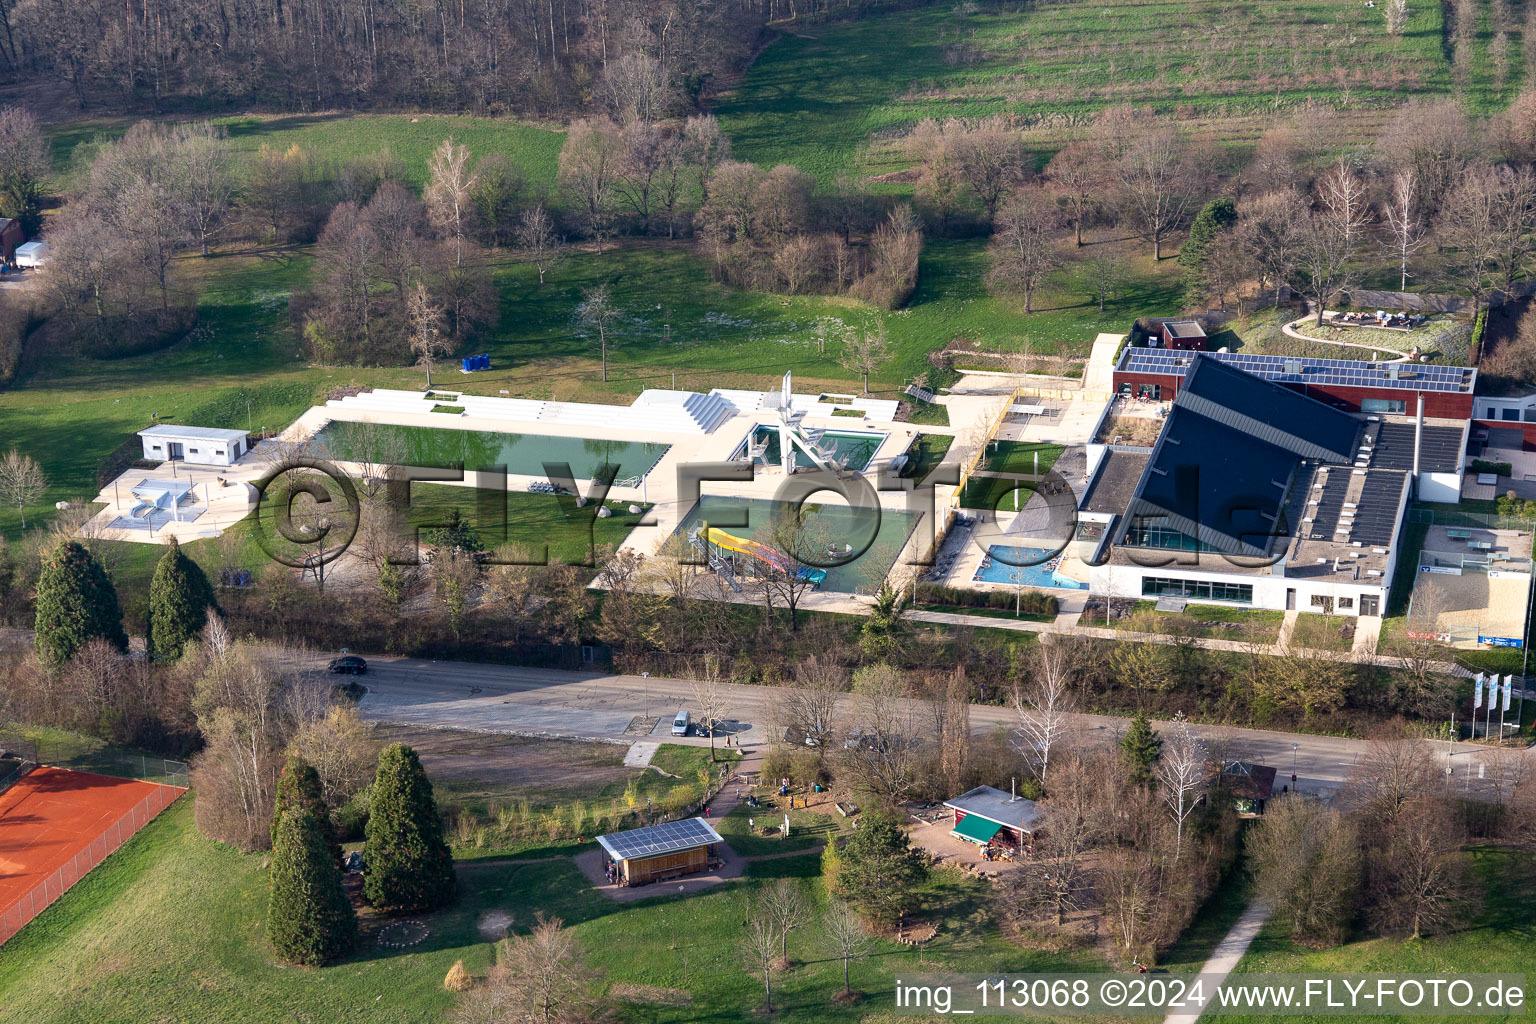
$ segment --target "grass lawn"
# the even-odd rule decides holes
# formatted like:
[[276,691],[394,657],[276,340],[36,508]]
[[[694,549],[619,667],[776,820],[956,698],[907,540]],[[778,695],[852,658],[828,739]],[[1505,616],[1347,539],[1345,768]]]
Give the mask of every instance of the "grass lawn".
[[[499,151],[524,172],[531,196],[548,197],[554,193],[559,152],[564,142],[564,131],[506,119],[429,114],[407,115],[332,112],[312,115],[238,116],[211,119],[226,129],[238,154],[253,154],[263,145],[283,151],[296,144],[320,162],[340,162],[388,149],[401,161],[409,184],[419,189],[427,178],[427,161],[435,148],[447,137],[469,148],[474,158]],[[101,135],[115,139],[139,119],[120,117],[65,121],[44,127],[52,146],[56,171],[68,184],[75,176],[73,158],[77,147]]]
[[1033,483],[1002,477],[974,475],[967,479],[960,498],[961,506],[968,509],[992,511],[1015,511],[1025,507],[1034,494],[1035,487]]
[[1344,616],[1303,613],[1298,616],[1290,640],[1297,647],[1338,652],[1351,650],[1352,639],[1344,636],[1341,630],[1353,624],[1353,619]]
[[916,436],[909,451],[909,460],[902,472],[902,476],[920,480],[924,479],[941,463],[953,444],[954,439],[953,435],[923,433]]
[[[1138,615],[1151,614],[1146,623],[1156,631],[1199,637],[1245,640],[1250,639],[1245,627],[1252,626],[1257,630],[1256,640],[1262,643],[1273,643],[1278,636],[1285,612],[1219,605],[1189,604],[1183,613],[1157,612],[1154,601],[1137,601],[1132,611]],[[1110,623],[1112,628],[1121,629],[1141,628],[1142,623],[1134,621],[1130,616],[1123,616]]]
[[[89,1020],[96,1024],[136,1024],[148,1020],[214,1020],[234,1024],[291,1020],[401,1024],[442,1019],[452,1002],[440,985],[451,963],[462,958],[470,972],[482,975],[492,960],[492,946],[475,926],[489,910],[511,913],[516,930],[530,926],[537,910],[559,917],[573,928],[607,986],[650,986],[681,991],[683,1006],[620,1004],[620,1020],[654,1022],[697,1021],[702,1007],[718,1022],[754,1021],[761,982],[741,968],[735,947],[749,900],[765,880],[797,877],[815,906],[826,905],[814,854],[755,864],[746,879],[686,897],[664,894],[633,904],[616,904],[591,891],[567,860],[528,864],[466,863],[460,869],[460,899],[454,907],[424,919],[431,935],[421,944],[401,950],[368,944],[351,958],[325,969],[286,968],[274,962],[265,943],[266,854],[245,854],[200,838],[193,827],[190,799],[164,813],[10,942],[0,966],[0,1001],[9,1019],[49,1024]],[[791,936],[790,949],[797,966],[774,979],[781,1020],[856,1022],[888,1006],[892,977],[938,963],[965,972],[1101,971],[1106,966],[1091,952],[1021,949],[1003,940],[986,913],[981,885],[954,872],[938,872],[921,893],[924,915],[942,921],[940,933],[922,952],[880,941],[872,957],[853,965],[854,986],[872,995],[862,1003],[842,1008],[829,999],[841,986],[841,964],[829,958],[819,926],[813,922]]]
[[1062,446],[1054,444],[1003,440],[992,442],[987,446],[985,460],[981,468],[989,471],[1022,474],[1047,473],[1064,450]]
[[[1411,975],[1450,976],[1466,973],[1524,973],[1528,967],[1531,929],[1525,909],[1536,894],[1536,863],[1528,854],[1501,848],[1478,848],[1473,850],[1475,869],[1485,888],[1485,908],[1468,930],[1414,942],[1389,939],[1376,939],[1349,943],[1333,949],[1315,950],[1292,943],[1282,925],[1272,921],[1265,926],[1237,968],[1239,973],[1379,973],[1401,976]],[[1371,1017],[1372,1021],[1425,1021],[1424,1015],[1399,1017]],[[1294,1016],[1285,1019],[1301,1022],[1341,1019],[1323,1016]],[[1518,1014],[1480,1016],[1481,1020],[1503,1020],[1525,1015],[1524,1007]],[[1263,1018],[1222,1018],[1226,1020],[1258,1020]]]
[[[883,175],[909,163],[891,140],[919,119],[1014,114],[1044,150],[1053,149],[1101,108],[1128,102],[1202,125],[1238,141],[1249,141],[1268,124],[1269,115],[1320,101],[1345,108],[1337,133],[1343,143],[1384,119],[1378,108],[1411,95],[1449,94],[1452,86],[1438,5],[1415,5],[1405,37],[1394,39],[1387,34],[1381,6],[1366,8],[1355,0],[1303,0],[1230,5],[1207,0],[1135,0],[1115,5],[974,5],[965,14],[946,4],[791,30],[763,52],[717,110],[741,160],[794,163],[829,183],[840,169]],[[1517,74],[1501,95],[1493,91],[1488,54],[1490,29],[1477,42],[1468,99],[1477,110],[1501,106],[1517,92]]]
[[548,559],[576,563],[586,560],[595,546],[611,545],[617,549],[650,508],[643,505],[640,514],[628,512],[628,503],[609,502],[611,517],[597,518],[590,507],[575,510],[573,501],[563,502],[555,495],[510,491],[501,492],[439,484],[414,484],[411,489],[411,502],[406,518],[409,525],[426,532],[430,526],[447,522],[455,511],[476,530],[487,551],[508,544],[516,545],[537,560],[547,545]]
[[919,603],[913,606],[918,610],[943,613],[1038,622],[1054,622],[1057,616],[1041,613],[1024,612],[1017,614],[1012,609],[1006,609],[976,606],[967,606],[926,603]]

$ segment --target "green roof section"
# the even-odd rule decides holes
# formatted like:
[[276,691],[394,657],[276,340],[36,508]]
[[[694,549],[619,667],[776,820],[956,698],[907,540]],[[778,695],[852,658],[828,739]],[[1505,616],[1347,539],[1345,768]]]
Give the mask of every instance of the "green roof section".
[[988,844],[1001,828],[1000,824],[993,822],[974,814],[967,814],[955,827],[952,834],[979,844]]

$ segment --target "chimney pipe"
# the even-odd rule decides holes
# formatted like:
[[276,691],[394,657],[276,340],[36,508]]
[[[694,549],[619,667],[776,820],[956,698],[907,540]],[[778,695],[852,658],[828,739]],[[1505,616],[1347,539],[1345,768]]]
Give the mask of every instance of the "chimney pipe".
[[1011,777],[1010,788],[1010,803],[1016,801],[1016,777]]
[[1414,446],[1413,469],[1413,489],[1415,497],[1418,497],[1422,441],[1424,422],[1424,394],[1419,391],[1418,396]]

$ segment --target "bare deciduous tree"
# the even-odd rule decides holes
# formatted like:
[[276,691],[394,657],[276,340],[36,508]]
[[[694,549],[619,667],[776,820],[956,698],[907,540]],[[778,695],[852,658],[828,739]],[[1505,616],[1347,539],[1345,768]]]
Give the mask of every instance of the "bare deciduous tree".
[[772,973],[778,949],[778,933],[771,919],[762,909],[756,909],[751,913],[739,943],[739,951],[744,965],[750,974],[761,972],[765,994],[765,1010],[772,1012]]
[[1357,834],[1353,824],[1336,810],[1297,794],[1289,794],[1269,803],[1265,813],[1245,844],[1257,894],[1281,920],[1289,922],[1292,936],[1305,941],[1338,942],[1347,932],[1358,902],[1361,868]]
[[583,291],[583,301],[577,308],[577,314],[582,323],[598,333],[602,365],[602,381],[608,381],[608,365],[609,331],[620,318],[621,313],[613,299],[608,285],[604,284]]
[[864,325],[845,331],[842,341],[842,348],[838,358],[839,366],[863,377],[863,393],[869,394],[869,376],[883,365],[887,355],[887,337],[883,321],[877,320],[873,328]]
[[613,227],[616,183],[624,152],[624,142],[620,130],[606,118],[576,120],[571,126],[560,154],[559,181],[571,199],[586,229],[587,234],[596,244],[600,256]]
[[1470,859],[1461,849],[1466,829],[1453,808],[1446,802],[1432,796],[1416,795],[1380,833],[1375,835],[1368,867],[1367,899],[1370,919],[1384,932],[1402,934],[1415,941],[1425,935],[1453,930],[1467,920],[1476,905],[1476,893],[1470,871]]
[[17,507],[23,530],[25,526],[25,507],[34,504],[47,489],[47,480],[39,462],[15,448],[11,448],[0,461],[0,494],[7,503]]
[[1201,198],[1201,176],[1193,156],[1188,138],[1174,126],[1147,130],[1134,140],[1114,168],[1120,201],[1143,234],[1153,245],[1155,259],[1160,260],[1162,240],[1167,233],[1181,224]]
[[467,147],[455,144],[450,136],[439,145],[428,161],[428,183],[423,196],[432,222],[437,229],[449,238],[454,247],[456,267],[464,261],[464,240],[469,228],[469,219],[474,210],[472,195],[478,184],[478,177],[469,169],[470,154]]
[[1025,313],[1033,313],[1033,297],[1048,277],[1062,262],[1055,248],[1054,237],[1060,226],[1059,212],[1054,200],[1041,189],[1031,188],[1014,193],[995,218],[994,231],[990,245],[991,263],[989,278],[994,286],[1023,295]]
[[845,902],[833,901],[822,919],[830,952],[842,961],[844,969],[844,996],[851,995],[851,963],[870,955],[873,943],[858,914]]
[[702,674],[690,682],[695,703],[709,735],[711,762],[715,760],[715,739],[720,721],[731,712],[729,691],[723,687],[718,663],[714,658],[706,658]]
[[561,918],[546,918],[541,911],[529,933],[502,939],[495,972],[501,972],[498,980],[506,992],[504,1005],[510,1013],[507,1019],[540,1024],[559,1024],[589,1019],[595,1004],[589,992],[596,973],[587,965],[584,952],[574,933],[564,927]]
[[1163,799],[1176,823],[1175,861],[1181,856],[1185,825],[1208,786],[1209,774],[1209,754],[1206,744],[1194,732],[1183,713],[1178,712],[1165,732],[1162,752],[1158,762],[1157,773],[1162,787]]
[[1043,634],[1032,651],[1025,677],[1016,682],[1012,697],[1024,754],[1044,787],[1047,782],[1052,751],[1068,734],[1076,701],[1076,690],[1082,640],[1076,636]]
[[521,213],[515,236],[517,246],[538,271],[540,287],[544,284],[546,275],[563,257],[564,244],[556,232],[553,221],[542,205],[538,205]]
[[797,879],[783,878],[774,881],[763,889],[760,898],[762,910],[779,936],[780,964],[788,965],[787,941],[789,934],[809,921],[811,917],[812,909]]
[[813,655],[796,666],[797,686],[782,690],[781,706],[786,725],[794,731],[815,742],[817,749],[824,751],[834,736],[838,701],[847,684],[847,672],[834,661]]
[[[1394,174],[1388,198],[1382,206],[1382,216],[1389,229],[1389,253],[1399,262],[1400,276],[1400,291],[1407,291],[1409,258],[1425,245],[1423,226],[1419,219],[1415,180],[1412,168],[1399,170]],[[1401,4],[1405,0],[1393,0]]]
[[893,807],[909,796],[917,781],[917,765],[913,743],[918,731],[899,674],[889,666],[879,664],[862,668],[855,672],[853,683],[854,698],[852,720],[861,733],[843,751],[844,766],[853,780]]
[[407,315],[409,327],[410,349],[426,370],[428,388],[432,388],[431,373],[433,361],[449,354],[452,350],[451,340],[443,335],[443,309],[431,299],[424,284],[418,282],[410,293],[407,308]]

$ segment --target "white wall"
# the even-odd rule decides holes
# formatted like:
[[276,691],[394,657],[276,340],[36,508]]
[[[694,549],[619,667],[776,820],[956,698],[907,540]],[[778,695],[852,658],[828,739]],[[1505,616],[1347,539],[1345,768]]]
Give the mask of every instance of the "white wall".
[[237,451],[234,443],[221,439],[206,439],[172,438],[141,435],[143,458],[147,461],[164,462],[170,459],[170,443],[181,444],[182,461],[194,465],[217,466],[231,466],[246,450],[245,442],[240,442]]
[[1507,397],[1475,396],[1473,408],[1473,418],[1509,422],[1536,422],[1536,394],[1520,397]]
[[[1244,584],[1253,586],[1253,601],[1249,607],[1271,610],[1285,610],[1287,591],[1294,588],[1296,592],[1296,610],[1301,612],[1322,611],[1312,606],[1312,596],[1333,597],[1336,614],[1354,616],[1359,614],[1361,596],[1379,596],[1379,610],[1385,614],[1389,576],[1373,577],[1356,582],[1338,582],[1267,575],[1226,574],[1213,569],[1200,570],[1180,569],[1173,566],[1157,568],[1118,564],[1108,564],[1090,568],[1090,588],[1093,595],[1132,599],[1148,599],[1142,592],[1142,577],[1147,576]],[[1231,604],[1244,607],[1234,602],[1213,601],[1191,598],[1191,603]],[[1351,607],[1343,608],[1338,604],[1341,598],[1350,599]]]

